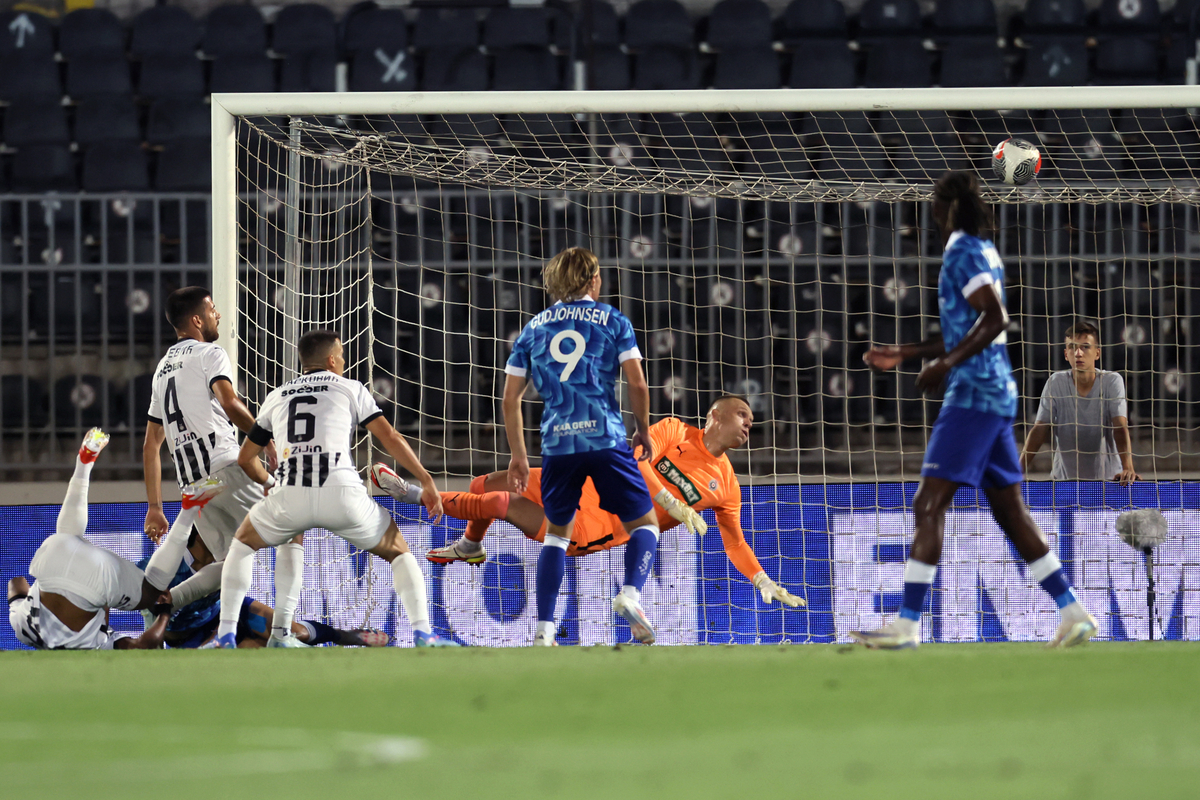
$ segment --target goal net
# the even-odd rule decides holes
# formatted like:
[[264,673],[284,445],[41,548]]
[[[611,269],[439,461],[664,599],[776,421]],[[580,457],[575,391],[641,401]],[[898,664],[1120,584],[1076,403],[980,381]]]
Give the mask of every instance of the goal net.
[[[1018,444],[1038,416],[1039,398],[1052,372],[1067,369],[1063,333],[1077,319],[1100,330],[1101,367],[1123,377],[1134,464],[1144,480],[1132,488],[1101,480],[1050,482],[1050,442],[1032,464],[1026,498],[1107,638],[1200,638],[1195,506],[1197,366],[1192,327],[1198,287],[1200,140],[1191,107],[1200,105],[1194,86],[1036,89],[249,95],[214,95],[214,285],[220,309],[237,309],[232,352],[251,408],[296,371],[295,342],[306,329],[332,326],[344,335],[349,375],[364,382],[440,483],[454,489],[509,462],[499,405],[510,345],[524,323],[549,303],[539,281],[544,260],[570,245],[590,248],[604,265],[604,298],[632,319],[644,354],[654,420],[671,415],[700,426],[710,402],[724,392],[746,395],[756,417],[749,447],[728,453],[743,483],[743,532],[767,573],[809,601],[805,613],[767,606],[727,559],[711,513],[709,536],[697,541],[680,528],[664,534],[644,604],[663,642],[843,642],[849,629],[875,626],[896,610],[922,453],[940,401],[915,391],[918,362],[884,374],[869,373],[861,358],[870,345],[918,341],[938,330],[937,280],[943,244],[930,216],[931,183],[947,169],[970,169],[982,177],[994,214],[994,240],[1006,265],[1009,352],[1020,391]],[[1014,561],[980,494],[963,490],[948,517],[946,544],[924,635],[942,641],[1049,638],[1055,609]],[[435,626],[469,644],[527,644],[533,636],[536,545],[501,522],[489,530],[485,567],[426,565]],[[309,535],[302,614],[393,630],[404,644],[387,567],[325,532]],[[572,560],[559,604],[561,642],[590,644],[628,641],[628,630],[608,605],[624,574],[619,550]],[[1112,531],[1116,513],[1131,507],[1161,508],[1172,533],[1156,554],[1154,622],[1147,608],[1144,559]],[[1040,176],[1023,187],[999,183],[990,171],[992,148],[1010,136],[1033,142],[1043,155]],[[460,535],[461,522],[429,527],[415,508],[389,502],[417,556]],[[526,406],[530,453],[536,454],[540,403],[532,396]],[[261,562],[254,591],[270,598],[269,563]],[[359,441],[359,467],[387,454]]]

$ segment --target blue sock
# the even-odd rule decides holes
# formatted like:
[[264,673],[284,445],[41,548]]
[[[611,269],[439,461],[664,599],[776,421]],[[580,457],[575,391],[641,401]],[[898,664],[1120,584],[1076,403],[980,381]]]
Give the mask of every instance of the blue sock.
[[936,565],[931,565],[916,561],[910,558],[905,564],[903,598],[899,616],[904,619],[919,622],[927,594],[936,574]]
[[625,572],[624,585],[633,587],[640,592],[644,586],[652,570],[658,539],[658,527],[651,525],[646,525],[638,528],[631,532],[626,548],[624,558]]
[[1058,608],[1062,609],[1079,601],[1057,557],[1052,552],[1029,564],[1030,574],[1055,601]]
[[312,620],[301,620],[300,624],[306,627],[309,633],[309,638],[306,644],[313,646],[328,643],[338,643],[338,633],[337,629],[323,623]]
[[553,622],[556,602],[565,572],[566,549],[569,541],[547,533],[545,542],[539,554],[536,575],[536,593],[538,622]]

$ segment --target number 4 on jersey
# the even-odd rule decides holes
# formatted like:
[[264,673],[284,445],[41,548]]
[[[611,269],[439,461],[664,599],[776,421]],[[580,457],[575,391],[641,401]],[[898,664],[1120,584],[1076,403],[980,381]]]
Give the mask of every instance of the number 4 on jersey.
[[165,419],[167,423],[174,425],[177,433],[187,431],[187,427],[179,404],[176,385],[174,376],[168,379],[163,400],[163,406],[165,413]]

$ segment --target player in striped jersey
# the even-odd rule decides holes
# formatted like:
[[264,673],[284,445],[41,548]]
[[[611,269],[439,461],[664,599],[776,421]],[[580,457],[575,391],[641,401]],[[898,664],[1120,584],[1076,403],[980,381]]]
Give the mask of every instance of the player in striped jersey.
[[[423,503],[435,523],[442,513],[441,500],[433,481],[403,438],[384,417],[368,389],[360,382],[344,377],[345,361],[339,333],[319,329],[305,334],[297,346],[303,374],[273,390],[264,401],[258,418],[240,451],[238,462],[254,482],[271,488],[266,499],[252,508],[238,530],[222,568],[219,646],[236,648],[236,630],[242,602],[250,586],[254,552],[268,546],[279,546],[312,528],[324,528],[391,563],[396,593],[413,629],[416,646],[458,646],[431,633],[424,575],[390,514],[370,497],[354,464],[352,437],[357,427],[365,427],[400,464],[420,479]],[[275,611],[271,637],[290,638],[291,615],[284,616],[284,603],[280,602]],[[281,455],[273,478],[258,459],[261,451],[274,439]],[[276,601],[296,601],[281,594],[277,585]]]
[[[162,507],[160,451],[165,440],[171,453],[180,487],[195,485],[211,480],[220,481],[224,490],[209,503],[195,525],[216,562],[198,573],[176,592],[186,603],[218,590],[222,561],[240,522],[263,494],[238,465],[237,429],[249,432],[255,420],[234,389],[233,373],[227,353],[218,345],[220,316],[207,289],[193,286],[176,290],[167,297],[166,314],[179,339],[166,351],[154,374],[143,456],[148,505],[145,527],[147,536],[161,545],[151,558],[146,571],[147,579],[159,589],[166,590],[184,556],[190,530],[169,531]],[[303,577],[303,546],[296,542],[280,549],[276,559],[276,583],[288,587],[285,596],[298,595]]]

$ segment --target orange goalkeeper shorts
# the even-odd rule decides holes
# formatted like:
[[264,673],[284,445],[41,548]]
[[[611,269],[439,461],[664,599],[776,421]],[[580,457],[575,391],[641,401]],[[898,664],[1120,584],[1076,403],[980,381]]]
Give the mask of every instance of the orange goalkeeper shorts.
[[[592,482],[589,478],[583,485],[579,508],[576,513],[572,540],[567,552],[568,556],[578,556],[600,551],[624,544],[628,541],[629,535],[618,517],[601,509],[599,505],[599,497]],[[530,472],[529,484],[523,496],[541,506],[542,500],[540,482],[541,468],[532,468]],[[545,521],[534,538],[539,542],[544,541],[546,526]]]

